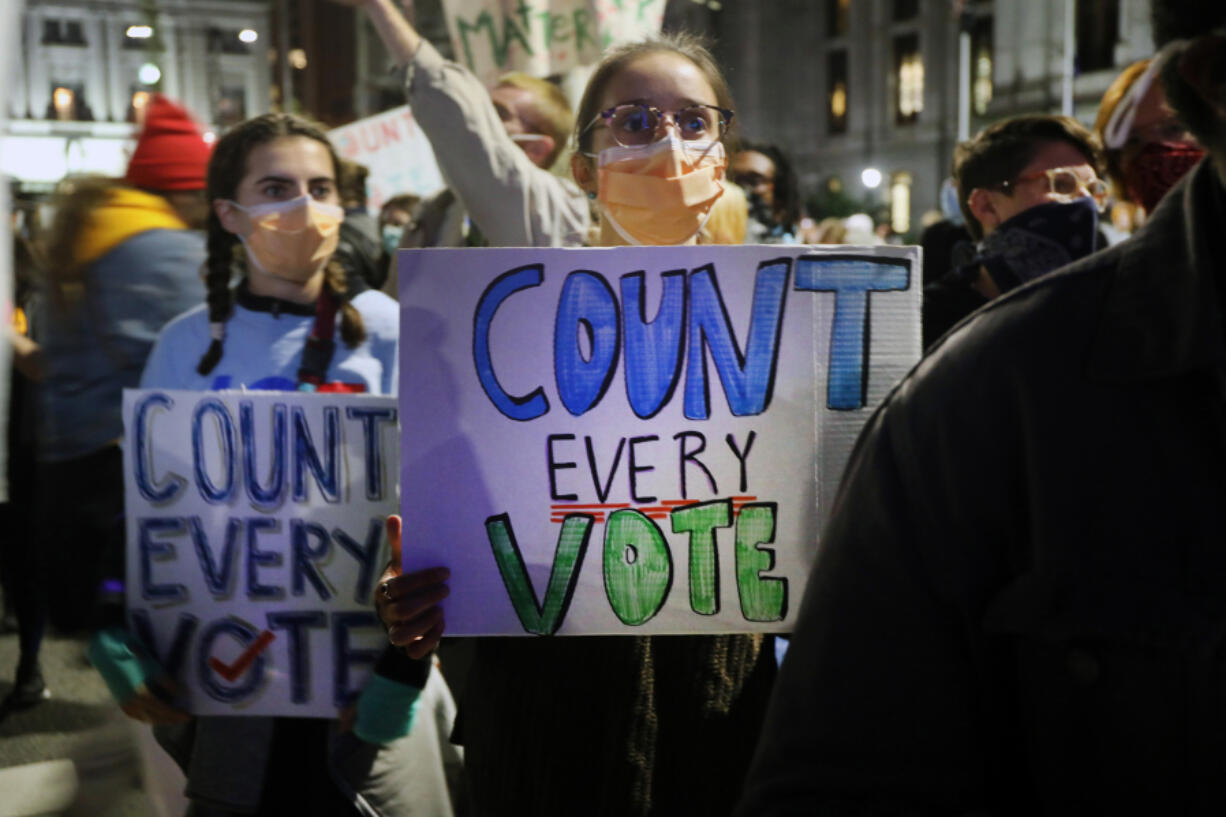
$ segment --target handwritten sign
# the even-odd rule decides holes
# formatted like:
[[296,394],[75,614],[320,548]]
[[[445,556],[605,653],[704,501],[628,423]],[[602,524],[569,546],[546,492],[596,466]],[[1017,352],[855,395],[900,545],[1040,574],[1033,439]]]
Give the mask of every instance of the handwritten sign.
[[640,39],[659,32],[667,0],[444,0],[444,12],[456,57],[490,86],[505,72],[520,71],[542,77],[598,62],[603,51],[613,45]]
[[603,634],[789,631],[825,516],[855,437],[872,410],[918,358],[920,349],[917,248],[705,247],[400,251],[401,363],[403,437],[401,457],[406,568],[451,567],[451,596],[445,604],[449,634]]
[[425,195],[440,189],[444,184],[429,141],[418,125],[408,106],[402,106],[333,130],[328,134],[342,157],[366,166],[370,171],[367,181],[368,207],[376,213],[389,198],[406,193]]
[[127,539],[126,590],[129,626],[186,693],[188,709],[198,715],[241,714],[332,717],[357,694],[386,639],[373,611],[372,589],[387,559],[383,519],[397,507],[397,411],[394,398],[291,393],[124,390]]

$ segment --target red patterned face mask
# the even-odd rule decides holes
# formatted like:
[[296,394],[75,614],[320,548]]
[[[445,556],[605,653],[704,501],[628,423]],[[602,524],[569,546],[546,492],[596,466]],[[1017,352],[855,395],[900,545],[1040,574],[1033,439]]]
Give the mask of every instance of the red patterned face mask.
[[1167,192],[1205,155],[1205,151],[1198,145],[1182,142],[1161,141],[1147,143],[1124,169],[1125,188],[1132,201],[1142,206],[1147,213],[1152,213]]

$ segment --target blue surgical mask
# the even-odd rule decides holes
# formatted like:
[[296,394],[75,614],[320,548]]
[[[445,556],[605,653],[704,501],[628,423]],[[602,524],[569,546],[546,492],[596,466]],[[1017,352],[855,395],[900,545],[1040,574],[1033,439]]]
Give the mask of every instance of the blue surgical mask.
[[394,254],[400,244],[405,229],[404,225],[388,224],[384,224],[381,229],[382,239],[382,245],[385,251],[389,254]]

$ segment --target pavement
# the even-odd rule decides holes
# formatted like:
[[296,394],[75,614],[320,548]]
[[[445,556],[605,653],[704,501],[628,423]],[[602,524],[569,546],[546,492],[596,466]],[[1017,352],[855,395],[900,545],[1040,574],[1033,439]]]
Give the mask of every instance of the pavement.
[[[39,659],[51,698],[31,708],[9,714],[0,721],[0,817],[31,817],[35,815],[62,815],[76,817],[179,817],[183,804],[175,801],[182,778],[164,755],[153,757],[153,789],[169,787],[170,797],[159,791],[146,792],[142,784],[142,762],[150,763],[151,736],[120,713],[97,672],[85,661],[85,639],[50,635],[44,641]],[[0,698],[10,692],[19,652],[16,633],[0,634]],[[143,753],[136,748],[143,742],[147,746]]]

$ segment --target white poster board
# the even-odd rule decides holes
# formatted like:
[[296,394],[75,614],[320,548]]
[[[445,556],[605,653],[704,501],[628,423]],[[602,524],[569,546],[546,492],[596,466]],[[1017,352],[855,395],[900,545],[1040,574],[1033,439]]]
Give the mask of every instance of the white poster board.
[[442,565],[451,569],[446,631],[451,635],[606,634],[790,631],[824,517],[855,438],[870,412],[920,356],[918,248],[887,247],[704,246],[600,249],[400,250],[402,478],[406,570]]
[[468,67],[488,85],[494,84],[500,75],[512,71],[520,71],[540,77],[563,73],[573,68],[598,62],[604,50],[611,46],[640,39],[659,32],[667,0],[444,0],[443,7],[456,60]]
[[372,589],[388,559],[384,518],[397,507],[398,434],[394,397],[286,392],[212,392],[124,390],[127,549],[125,586],[129,627],[184,691],[186,709],[196,714],[331,717],[359,691],[387,639],[373,611]]
[[421,129],[408,106],[402,106],[332,130],[329,134],[341,157],[366,166],[370,171],[367,181],[368,210],[376,214],[387,200],[397,195],[408,193],[424,196],[441,188],[444,184],[428,138]]

